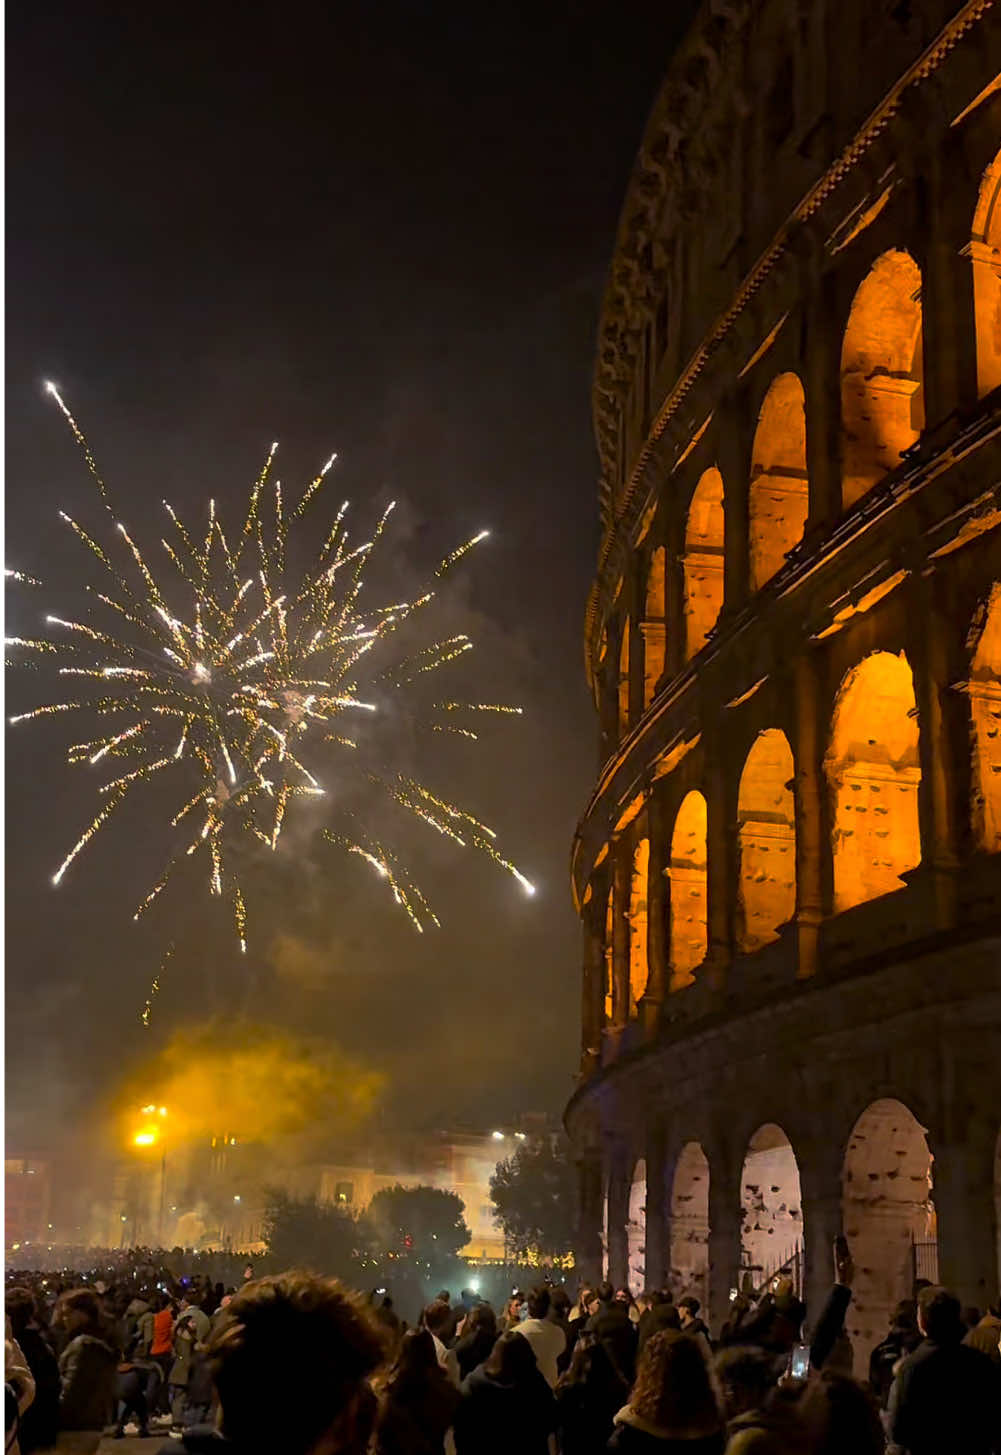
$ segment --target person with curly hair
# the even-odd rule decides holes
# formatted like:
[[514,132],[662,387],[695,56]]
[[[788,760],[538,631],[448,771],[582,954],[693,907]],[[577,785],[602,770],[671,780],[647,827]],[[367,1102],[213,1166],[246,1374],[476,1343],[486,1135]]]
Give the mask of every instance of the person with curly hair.
[[666,1330],[651,1337],[643,1348],[629,1402],[615,1415],[615,1427],[607,1448],[621,1455],[724,1455],[727,1441],[725,1419],[715,1381],[706,1356],[703,1338]]

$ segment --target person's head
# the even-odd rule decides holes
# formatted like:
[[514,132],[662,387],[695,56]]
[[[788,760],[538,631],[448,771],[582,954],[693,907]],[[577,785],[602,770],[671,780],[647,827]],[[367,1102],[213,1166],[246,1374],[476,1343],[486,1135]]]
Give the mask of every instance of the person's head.
[[424,1384],[435,1376],[439,1368],[437,1354],[431,1334],[427,1328],[406,1331],[402,1338],[391,1376],[393,1383]]
[[508,1317],[518,1317],[525,1300],[524,1295],[520,1290],[514,1290],[508,1302],[507,1309]]
[[723,1395],[727,1417],[732,1419],[745,1412],[762,1407],[769,1392],[776,1382],[775,1359],[756,1346],[735,1345],[721,1350],[715,1357],[715,1369]]
[[614,1298],[614,1291],[612,1285],[607,1280],[600,1283],[596,1290],[596,1297],[599,1302],[604,1304],[611,1303]]
[[578,1297],[578,1305],[581,1310],[587,1310],[595,1300],[595,1292],[593,1288],[589,1286],[583,1286],[580,1290]]
[[448,1289],[441,1289],[436,1296],[436,1301],[445,1303],[446,1305],[450,1305],[450,1294]]
[[892,1328],[897,1331],[911,1333],[916,1327],[916,1306],[913,1300],[903,1300],[896,1306],[892,1321]]
[[551,1302],[550,1290],[543,1285],[535,1288],[529,1292],[527,1301],[529,1317],[535,1319],[545,1319],[549,1311]]
[[381,1303],[381,1307],[386,1310],[393,1310],[393,1300],[391,1296],[387,1294],[388,1295],[383,1296]]
[[885,1438],[876,1402],[865,1388],[849,1376],[824,1370],[819,1379],[811,1379],[805,1386],[798,1402],[797,1409],[807,1433],[811,1455],[841,1455],[844,1451],[856,1455],[881,1455],[885,1447]]
[[699,1314],[701,1306],[700,1301],[692,1295],[688,1295],[679,1300],[678,1305],[679,1314],[682,1328],[686,1328],[696,1320]]
[[606,1350],[599,1340],[589,1334],[584,1334],[576,1342],[568,1369],[561,1379],[561,1384],[585,1384],[593,1388],[604,1386],[618,1393],[621,1389],[621,1381],[613,1366]]
[[921,1290],[918,1300],[917,1316],[919,1329],[927,1338],[939,1343],[959,1342],[965,1332],[961,1317],[961,1308],[958,1298],[951,1292],[942,1286],[930,1285]]
[[639,1359],[636,1377],[629,1403],[636,1415],[671,1432],[708,1435],[715,1433],[723,1424],[722,1406],[701,1340],[673,1331],[663,1331],[652,1336],[645,1345]]
[[616,1289],[614,1298],[616,1303],[619,1303],[627,1307],[631,1305],[633,1301],[631,1292],[627,1287],[623,1286]]
[[969,1330],[976,1328],[982,1318],[981,1311],[977,1308],[972,1306],[968,1306],[962,1309],[961,1320],[966,1329]]
[[11,1330],[15,1339],[19,1339],[35,1316],[35,1300],[29,1289],[21,1287],[15,1287],[6,1291],[5,1296],[6,1313],[11,1325]]
[[571,1307],[570,1299],[564,1287],[557,1286],[550,1289],[550,1308],[552,1313],[561,1320],[566,1319]]
[[484,1366],[486,1373],[501,1383],[516,1384],[527,1382],[538,1368],[535,1354],[529,1341],[515,1330],[509,1330],[499,1337]]
[[480,1303],[473,1306],[465,1322],[463,1332],[466,1337],[477,1336],[484,1340],[488,1337],[492,1340],[496,1339],[497,1331],[497,1320],[493,1308],[487,1303]]
[[100,1335],[101,1329],[102,1308],[100,1298],[91,1289],[82,1288],[68,1291],[60,1297],[56,1312],[55,1321],[64,1328],[71,1337],[82,1334]]
[[251,1281],[232,1299],[209,1345],[210,1368],[219,1400],[221,1432],[238,1446],[281,1450],[290,1455],[363,1452],[369,1437],[374,1402],[368,1380],[385,1356],[381,1333],[360,1299],[333,1279],[292,1272]]
[[447,1302],[439,1298],[428,1305],[424,1314],[424,1325],[431,1333],[440,1338],[450,1329],[452,1321],[450,1308]]

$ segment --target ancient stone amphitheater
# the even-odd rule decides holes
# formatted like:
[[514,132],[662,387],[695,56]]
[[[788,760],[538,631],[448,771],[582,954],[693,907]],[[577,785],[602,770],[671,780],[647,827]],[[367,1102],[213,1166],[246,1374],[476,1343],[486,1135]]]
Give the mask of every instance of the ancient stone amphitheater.
[[859,1367],[917,1276],[939,1276],[978,1306],[998,1290],[1001,1093],[1001,70],[1001,9],[984,0],[716,0],[705,5],[669,66],[628,187],[599,328],[593,409],[601,462],[602,547],[586,618],[586,666],[600,722],[600,775],[572,845],[573,891],[583,924],[583,1042],[579,1084],[565,1114],[581,1176],[580,1255],[585,1272],[700,1293],[718,1323],[738,1282],[788,1268],[815,1312],[831,1279],[831,1240],[843,1229],[860,1267],[848,1323]]

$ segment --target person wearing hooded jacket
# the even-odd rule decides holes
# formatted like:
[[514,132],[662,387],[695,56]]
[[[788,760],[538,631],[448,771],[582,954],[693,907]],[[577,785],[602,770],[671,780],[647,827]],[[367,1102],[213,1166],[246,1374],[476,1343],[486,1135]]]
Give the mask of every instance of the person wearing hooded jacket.
[[56,1310],[56,1320],[69,1336],[59,1360],[61,1390],[59,1411],[60,1429],[58,1448],[83,1452],[96,1450],[102,1431],[112,1418],[115,1406],[116,1378],[118,1355],[105,1336],[99,1300],[91,1289],[77,1289],[62,1295]]
[[556,1404],[551,1390],[540,1372],[530,1343],[517,1332],[509,1330],[499,1338],[489,1359],[477,1368],[464,1380],[460,1390],[461,1400],[456,1412],[453,1431],[457,1455],[509,1455],[516,1449],[520,1455],[548,1455],[556,1422]]
[[704,1338],[666,1330],[649,1338],[640,1357],[636,1378],[628,1403],[615,1415],[615,1427],[607,1448],[619,1455],[724,1455],[727,1439],[724,1415],[706,1355]]

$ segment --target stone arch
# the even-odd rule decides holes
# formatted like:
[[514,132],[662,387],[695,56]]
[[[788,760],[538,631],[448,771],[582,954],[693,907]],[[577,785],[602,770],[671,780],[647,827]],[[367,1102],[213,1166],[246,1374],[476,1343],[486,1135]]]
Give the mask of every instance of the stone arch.
[[841,383],[843,456],[843,504],[848,508],[895,466],[923,429],[921,273],[913,258],[907,252],[892,249],[878,258],[857,291],[849,315],[842,346]]
[[973,636],[975,644],[972,652],[968,693],[970,704],[972,735],[972,818],[974,841],[980,849],[993,853],[1001,852],[1001,583],[995,583],[974,627]]
[[606,1025],[612,1022],[614,1007],[614,889],[609,887],[606,903],[604,944],[603,951],[604,975],[604,1018]]
[[634,1297],[643,1291],[645,1284],[646,1252],[646,1221],[647,1177],[645,1160],[641,1157],[635,1165],[630,1186],[627,1222],[628,1270],[628,1285]]
[[648,567],[645,594],[645,612],[643,625],[644,647],[644,707],[648,707],[656,694],[657,685],[665,670],[666,658],[666,547],[660,546],[652,551]]
[[918,791],[921,776],[918,741],[919,733],[912,674],[906,655],[878,651],[868,656],[844,677],[835,704],[825,765],[832,805],[832,840],[835,913],[904,887],[900,876],[920,864],[921,856]]
[[803,1222],[799,1167],[789,1137],[776,1123],[765,1123],[751,1136],[743,1164],[741,1180],[741,1244],[742,1274],[749,1274],[754,1287],[758,1288],[778,1270],[787,1268],[799,1292],[802,1286],[802,1250]]
[[809,507],[806,450],[805,398],[802,385],[796,373],[786,372],[775,377],[762,403],[753,443],[749,492],[749,539],[751,588],[757,590],[779,571],[789,553],[803,538]]
[[700,477],[689,508],[685,534],[684,571],[685,658],[689,660],[702,648],[716,623],[723,603],[724,583],[724,523],[723,482],[719,470],[712,466]]
[[646,989],[649,971],[648,962],[648,884],[650,847],[649,838],[645,837],[639,840],[634,848],[630,884],[629,931],[630,962],[629,967],[630,995],[630,1009],[633,1015]]
[[630,724],[630,663],[631,641],[630,621],[627,616],[623,622],[619,654],[618,699],[619,738],[627,734]]
[[683,1146],[676,1162],[672,1184],[670,1210],[670,1259],[669,1282],[675,1298],[690,1293],[699,1298],[704,1310],[708,1309],[709,1281],[709,1202],[710,1168],[704,1149],[699,1142],[691,1141]]
[[678,810],[672,835],[669,875],[671,885],[670,904],[670,991],[675,992],[694,982],[694,970],[705,958],[708,947],[707,910],[707,804],[702,792],[694,790],[687,793]]
[[975,214],[969,247],[973,276],[977,355],[978,396],[982,397],[1001,384],[1001,151],[984,172]]
[[793,793],[794,761],[786,735],[780,729],[767,729],[759,733],[746,758],[739,785],[738,802],[739,885],[738,890],[738,937],[741,951],[751,952],[776,939],[780,928],[794,915],[796,898],[795,825]]
[[886,1334],[897,1303],[912,1296],[915,1275],[937,1281],[937,1250],[934,1206],[931,1198],[932,1162],[925,1130],[902,1102],[887,1098],[872,1102],[855,1123],[844,1156],[842,1172],[842,1221],[856,1269],[846,1328],[852,1343],[856,1374],[865,1375],[871,1351]]

